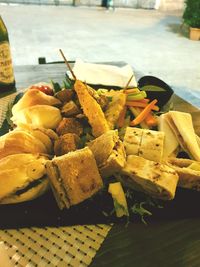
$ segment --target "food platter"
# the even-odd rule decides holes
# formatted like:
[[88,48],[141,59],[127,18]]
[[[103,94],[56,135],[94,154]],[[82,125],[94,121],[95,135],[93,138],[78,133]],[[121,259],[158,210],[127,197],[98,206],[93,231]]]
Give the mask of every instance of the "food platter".
[[[60,211],[56,203],[51,191],[34,200],[27,202],[15,204],[3,205],[0,206],[0,211],[3,215],[0,224],[0,228],[16,228],[30,226],[58,226],[65,225],[88,224],[105,223],[126,221],[126,220],[117,218],[114,214],[107,216],[108,212],[111,212],[113,208],[113,204],[111,196],[105,192],[96,195],[92,198],[76,206]],[[185,189],[178,189],[176,193],[175,199],[169,202],[159,202],[160,208],[153,206],[149,208],[153,215],[148,217],[147,221],[156,220],[197,217],[200,215],[198,209],[192,208],[200,201],[200,197],[198,192]],[[130,221],[135,221],[142,220],[138,216],[130,216]]]

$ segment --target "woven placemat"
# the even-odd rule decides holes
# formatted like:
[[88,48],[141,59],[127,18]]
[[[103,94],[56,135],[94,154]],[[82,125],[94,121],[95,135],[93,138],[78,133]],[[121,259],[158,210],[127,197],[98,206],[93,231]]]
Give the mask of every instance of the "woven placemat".
[[68,266],[77,266],[84,267],[90,264],[100,246],[111,228],[111,225],[83,225],[85,226],[64,227],[28,228],[5,230],[0,230],[0,238],[4,243],[8,254],[14,266],[31,267],[40,266],[38,267],[47,266],[57,266],[61,267]]
[[[99,225],[92,225],[57,227],[59,228],[51,227],[39,228],[35,227],[18,229],[0,230],[0,242],[3,242],[10,258],[14,266],[31,267],[40,266],[38,267],[49,266],[56,266],[60,267],[65,266],[84,267],[89,265],[97,252],[112,226],[113,225],[106,225],[103,224]],[[2,125],[7,110],[8,102],[13,100],[16,94],[16,93],[0,99],[0,126]]]

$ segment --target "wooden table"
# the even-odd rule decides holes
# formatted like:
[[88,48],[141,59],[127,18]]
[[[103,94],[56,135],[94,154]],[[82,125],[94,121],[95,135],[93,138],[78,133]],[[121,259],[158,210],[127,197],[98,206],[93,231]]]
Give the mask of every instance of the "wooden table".
[[[198,216],[191,216],[183,218],[176,218],[164,220],[161,218],[157,221],[153,220],[147,225],[136,222],[130,223],[127,227],[123,224],[115,224],[95,257],[91,266],[97,267],[98,266],[130,267],[134,266],[139,267],[167,267],[171,266],[178,267],[187,267],[200,266],[200,208],[199,203],[193,203],[193,206],[188,206],[192,203],[188,200],[188,204],[187,209],[195,209]],[[52,79],[55,81],[60,81],[63,79],[66,68],[64,64],[48,64],[50,65],[26,66],[20,66],[15,68],[15,75],[18,89],[19,88],[25,87],[33,83],[44,81],[48,82]],[[173,97],[174,109],[182,111],[191,112],[196,131],[200,136],[200,111],[182,99],[175,95]]]

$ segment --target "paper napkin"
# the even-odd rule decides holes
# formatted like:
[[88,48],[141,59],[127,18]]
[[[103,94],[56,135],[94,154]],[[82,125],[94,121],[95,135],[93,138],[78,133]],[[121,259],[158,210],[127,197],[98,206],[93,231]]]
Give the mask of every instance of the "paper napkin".
[[[77,59],[73,68],[73,71],[77,79],[87,83],[88,84],[98,85],[113,86],[117,86],[122,88],[125,87],[132,75],[133,75],[133,77],[129,85],[129,87],[136,87],[137,83],[135,77],[132,67],[128,64],[122,67],[118,67],[113,65],[99,64],[91,63],[87,63],[80,59]],[[72,78],[69,72],[70,78]]]

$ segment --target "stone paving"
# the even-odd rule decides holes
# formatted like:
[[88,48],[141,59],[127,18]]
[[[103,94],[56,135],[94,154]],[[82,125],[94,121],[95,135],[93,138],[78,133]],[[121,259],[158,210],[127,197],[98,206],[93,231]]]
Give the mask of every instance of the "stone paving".
[[62,48],[68,59],[73,60],[80,58],[86,61],[96,62],[99,61],[124,61],[132,65],[134,69],[147,75],[149,74],[159,77],[172,86],[177,94],[187,99],[192,103],[200,107],[200,41],[192,41],[188,39],[188,32],[185,26],[181,27],[182,21],[182,15],[181,11],[177,12],[137,9],[125,9],[117,8],[109,11],[99,7],[48,6],[24,5],[6,5],[0,4],[0,12],[6,24],[9,31],[13,60],[15,65],[38,64],[38,57],[46,57],[47,61],[57,61],[62,60],[58,51],[59,48]]

